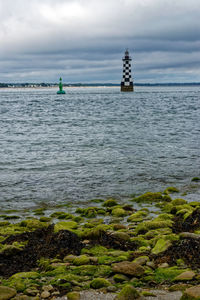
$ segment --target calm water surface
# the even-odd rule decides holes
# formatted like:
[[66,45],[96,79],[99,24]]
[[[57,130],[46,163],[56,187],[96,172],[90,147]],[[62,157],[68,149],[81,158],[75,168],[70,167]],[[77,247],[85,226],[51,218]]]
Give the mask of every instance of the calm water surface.
[[1,208],[15,208],[32,207],[41,203],[58,204],[69,201],[79,202],[94,198],[115,196],[125,201],[132,194],[138,194],[148,191],[161,191],[171,185],[176,186],[188,194],[185,198],[192,200],[200,200],[200,183],[191,183],[192,178],[200,175],[200,87],[180,87],[144,88],[138,87],[134,93],[120,93],[118,88],[68,88],[66,95],[57,95],[55,89],[0,89],[0,202]]

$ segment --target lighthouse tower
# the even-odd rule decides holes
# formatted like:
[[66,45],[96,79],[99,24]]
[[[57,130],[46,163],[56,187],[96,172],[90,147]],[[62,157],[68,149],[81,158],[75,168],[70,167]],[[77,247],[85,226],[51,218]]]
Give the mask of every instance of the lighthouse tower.
[[123,65],[123,77],[121,83],[121,91],[124,92],[132,92],[134,90],[133,85],[133,80],[131,76],[131,60],[132,60],[130,56],[129,57],[129,53],[128,49],[127,49],[123,58],[122,57]]

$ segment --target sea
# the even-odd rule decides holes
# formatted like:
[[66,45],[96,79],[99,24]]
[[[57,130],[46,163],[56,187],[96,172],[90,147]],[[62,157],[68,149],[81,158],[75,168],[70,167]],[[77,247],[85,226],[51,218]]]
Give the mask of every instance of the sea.
[[170,186],[176,186],[180,191],[179,197],[193,201],[200,201],[200,181],[191,181],[195,177],[200,177],[200,86],[185,86],[171,87],[136,87],[133,93],[121,93],[118,87],[67,87],[65,95],[56,95],[56,88],[18,88],[0,89],[0,209],[27,209],[43,205],[51,206],[68,203],[84,204],[93,199],[107,199],[113,197],[125,203],[130,199],[147,191],[160,192]]

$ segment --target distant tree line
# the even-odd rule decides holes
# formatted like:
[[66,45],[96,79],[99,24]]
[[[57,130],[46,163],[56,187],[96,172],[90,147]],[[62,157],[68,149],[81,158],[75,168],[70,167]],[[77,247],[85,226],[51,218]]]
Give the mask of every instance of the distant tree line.
[[[0,83],[0,88],[19,87],[25,88],[26,87],[54,87],[58,86],[58,83]],[[110,83],[69,83],[67,84],[63,84],[64,87],[115,87],[120,86],[120,84]],[[199,86],[200,84],[200,82],[180,83],[172,83],[168,82],[170,83],[134,83],[135,86],[180,86]]]

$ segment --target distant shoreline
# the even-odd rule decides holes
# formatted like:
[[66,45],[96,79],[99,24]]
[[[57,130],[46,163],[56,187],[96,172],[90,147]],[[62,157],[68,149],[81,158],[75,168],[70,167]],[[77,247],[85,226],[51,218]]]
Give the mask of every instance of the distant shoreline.
[[[0,88],[54,88],[58,87],[58,83],[0,83]],[[190,83],[135,83],[134,86],[141,87],[163,87],[188,86],[200,86],[200,82],[194,82]],[[120,84],[108,83],[75,83],[71,84],[63,84],[63,87],[120,87]]]

